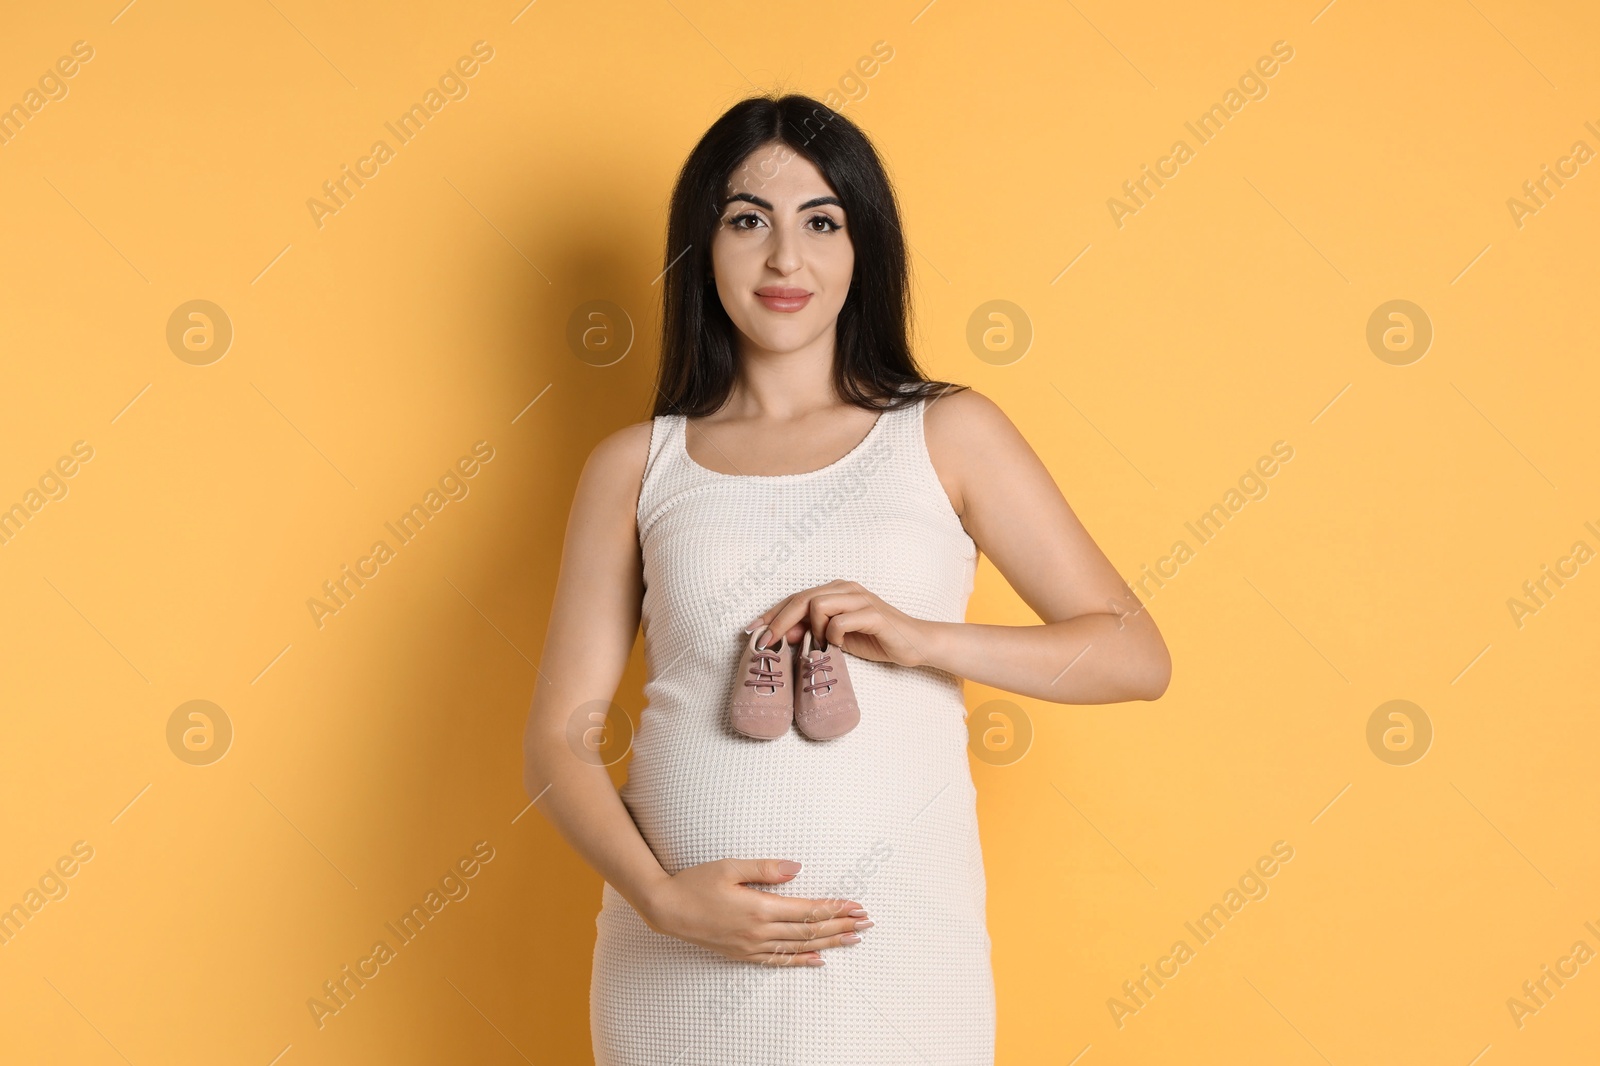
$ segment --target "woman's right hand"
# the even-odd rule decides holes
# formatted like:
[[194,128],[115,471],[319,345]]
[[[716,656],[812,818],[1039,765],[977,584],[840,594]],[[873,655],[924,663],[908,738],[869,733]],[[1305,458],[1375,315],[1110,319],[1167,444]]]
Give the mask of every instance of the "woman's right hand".
[[773,859],[748,860],[727,858],[685,868],[655,886],[641,915],[652,930],[701,946],[732,959],[763,965],[822,965],[820,950],[860,941],[859,930],[872,926],[860,904],[851,900],[795,898],[746,886],[750,883],[776,884],[790,881],[800,868],[798,863]]

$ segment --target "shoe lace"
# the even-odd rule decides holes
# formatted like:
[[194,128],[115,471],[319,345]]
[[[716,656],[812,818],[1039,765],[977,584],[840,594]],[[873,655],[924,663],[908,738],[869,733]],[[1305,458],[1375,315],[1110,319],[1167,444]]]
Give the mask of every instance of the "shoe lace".
[[[768,649],[757,647],[751,651],[751,665],[748,671],[757,676],[744,681],[745,686],[757,687],[759,695],[773,695],[785,682],[778,677],[777,665],[780,653],[775,649]],[[759,690],[763,688],[771,690],[764,692]]]
[[831,659],[831,654],[823,654],[814,659],[806,659],[802,661],[802,672],[806,683],[804,690],[815,695],[826,696],[831,692],[831,688],[837,681],[831,677],[831,668],[826,665]]

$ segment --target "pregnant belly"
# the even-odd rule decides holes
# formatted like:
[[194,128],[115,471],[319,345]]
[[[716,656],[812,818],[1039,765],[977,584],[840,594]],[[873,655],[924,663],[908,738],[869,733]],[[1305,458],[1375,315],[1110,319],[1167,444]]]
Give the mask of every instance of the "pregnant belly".
[[793,730],[774,740],[748,739],[728,729],[724,700],[663,700],[644,711],[622,797],[643,837],[668,873],[717,859],[789,859],[803,864],[799,876],[767,890],[811,898],[850,898],[869,905],[888,896],[926,918],[981,923],[984,888],[975,799],[966,750],[965,712],[956,686],[931,673],[864,662],[852,675],[862,707],[862,722],[844,737],[814,742]]

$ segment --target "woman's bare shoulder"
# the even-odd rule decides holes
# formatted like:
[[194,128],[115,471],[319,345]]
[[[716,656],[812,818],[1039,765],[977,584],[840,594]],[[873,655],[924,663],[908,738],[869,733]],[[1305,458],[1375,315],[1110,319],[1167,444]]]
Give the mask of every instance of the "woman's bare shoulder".
[[630,514],[637,501],[649,452],[653,420],[646,420],[624,426],[612,432],[595,444],[586,460],[580,480],[579,497],[587,496],[620,509],[625,505]]
[[974,388],[947,391],[930,401],[924,413],[924,434],[930,457],[958,515],[964,514],[963,486],[974,483],[970,479],[982,476],[986,463],[1009,455],[1014,458],[1018,450],[1031,453],[1031,448],[1003,410],[991,399]]
[[936,431],[948,436],[958,436],[969,432],[991,433],[1012,423],[996,402],[974,388],[968,387],[952,389],[931,399],[925,413],[928,434],[932,436]]

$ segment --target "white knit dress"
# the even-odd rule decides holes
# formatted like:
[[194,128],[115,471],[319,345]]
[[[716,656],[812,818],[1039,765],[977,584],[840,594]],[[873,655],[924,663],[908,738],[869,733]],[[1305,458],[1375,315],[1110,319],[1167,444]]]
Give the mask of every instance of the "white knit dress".
[[847,658],[861,710],[861,723],[844,737],[814,742],[793,729],[774,741],[742,737],[728,725],[728,706],[748,644],[743,625],[794,591],[851,578],[912,617],[961,623],[972,588],[978,551],[952,508],[926,451],[922,401],[883,414],[848,455],[817,471],[777,476],[721,474],[688,458],[683,416],[656,416],[637,514],[645,587],[642,610],[648,678],[622,801],[667,873],[723,857],[793,859],[804,866],[794,880],[761,889],[805,898],[854,898],[876,923],[858,944],[822,949],[823,967],[756,966],[653,931],[610,884],[604,884],[591,984],[591,1032],[597,1066],[914,1066],[993,1066],[995,1003],[985,911],[986,892],[960,680],[946,671]]

